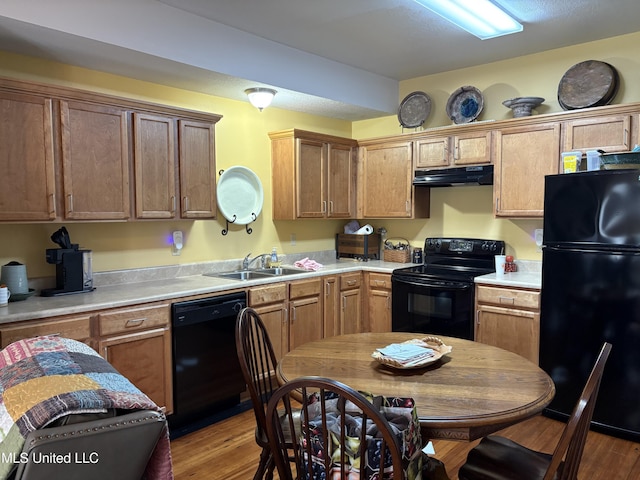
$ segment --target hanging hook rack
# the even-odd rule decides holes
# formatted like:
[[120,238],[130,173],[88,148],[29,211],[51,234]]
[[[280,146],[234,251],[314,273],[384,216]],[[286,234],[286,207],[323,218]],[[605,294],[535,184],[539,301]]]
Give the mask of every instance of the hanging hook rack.
[[[230,222],[232,224],[236,222],[237,217],[234,213],[232,221],[226,219],[226,226],[227,227],[222,230],[222,235],[227,235],[229,231],[229,226]],[[247,234],[251,234],[253,230],[249,226],[249,224],[246,224],[245,227]],[[255,222],[257,218],[256,214],[252,212],[251,214],[252,220],[252,222]]]

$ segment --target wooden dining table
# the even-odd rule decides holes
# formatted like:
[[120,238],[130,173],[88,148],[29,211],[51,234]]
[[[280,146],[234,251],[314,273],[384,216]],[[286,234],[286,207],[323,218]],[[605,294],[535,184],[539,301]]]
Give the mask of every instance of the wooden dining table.
[[358,390],[386,396],[412,397],[416,404],[423,438],[439,439],[474,440],[536,415],[553,399],[555,388],[552,379],[534,363],[514,353],[492,346],[468,340],[442,336],[438,337],[447,345],[452,347],[452,351],[438,360],[422,368],[410,369],[391,368],[372,358],[373,351],[388,345],[426,336],[413,333],[389,332],[385,333],[361,333],[336,336],[303,344],[283,356],[278,365],[276,374],[280,384],[301,376],[316,376],[327,377],[344,383]]

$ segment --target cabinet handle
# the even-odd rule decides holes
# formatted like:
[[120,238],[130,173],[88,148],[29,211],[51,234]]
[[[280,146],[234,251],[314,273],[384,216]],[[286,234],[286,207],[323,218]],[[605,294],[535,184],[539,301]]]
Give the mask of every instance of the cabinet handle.
[[410,204],[409,200],[406,200],[406,213],[410,213]]
[[352,286],[356,284],[356,280],[347,280],[347,284],[348,286]]
[[374,280],[374,284],[377,286],[385,286],[386,284],[386,282],[382,280]]
[[52,215],[56,214],[55,213],[55,196],[54,194],[50,194],[48,198],[49,198],[49,213]]
[[329,201],[329,213],[333,213],[334,212],[334,208],[333,201]]
[[291,317],[291,324],[293,324],[295,322],[296,318],[296,309],[295,307],[291,307],[292,316]]
[[68,212],[73,212],[73,196],[72,194],[68,194],[67,196],[68,204]]
[[142,317],[144,318],[132,319],[128,320],[125,325],[125,328],[130,328],[139,326],[143,324],[147,319],[146,317]]
[[515,298],[513,297],[509,297],[499,296],[498,299],[500,304],[506,304],[513,305],[515,302]]
[[326,282],[325,287],[326,285],[326,291],[325,296],[328,297],[330,296],[331,288],[331,284],[330,282]]
[[480,311],[478,310],[476,310],[476,324],[479,325],[480,325]]
[[327,203],[326,201],[322,201],[322,213],[326,213],[327,211]]
[[346,296],[342,296],[342,309],[345,310],[346,310]]
[[629,132],[628,129],[625,128],[624,133],[624,146],[627,147],[629,146],[628,141],[629,136]]
[[176,210],[176,198],[175,196],[171,196],[171,213],[174,214],[175,214]]
[[186,196],[184,197],[183,198],[183,212],[188,212],[188,197]]

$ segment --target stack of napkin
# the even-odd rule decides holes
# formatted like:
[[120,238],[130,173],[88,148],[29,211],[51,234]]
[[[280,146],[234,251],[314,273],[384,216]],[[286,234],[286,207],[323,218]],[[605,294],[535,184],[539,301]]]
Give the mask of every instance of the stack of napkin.
[[433,349],[408,343],[398,343],[387,345],[386,347],[377,349],[382,355],[391,359],[405,367],[409,367],[418,365],[434,357],[436,353]]

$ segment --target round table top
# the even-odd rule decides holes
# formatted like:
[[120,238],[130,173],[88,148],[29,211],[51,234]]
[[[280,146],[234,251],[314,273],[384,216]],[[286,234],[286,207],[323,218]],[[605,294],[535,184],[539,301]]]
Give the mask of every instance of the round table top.
[[280,383],[302,376],[321,376],[340,381],[358,390],[388,396],[411,397],[415,400],[423,434],[431,438],[446,438],[464,440],[473,440],[538,414],[553,399],[555,388],[551,378],[535,364],[517,354],[482,343],[450,337],[438,337],[447,345],[452,347],[451,353],[423,368],[402,370],[384,366],[371,357],[372,352],[391,343],[398,343],[411,339],[424,337],[424,334],[390,332],[350,334],[332,337],[304,344],[285,355],[279,363],[277,374]]

